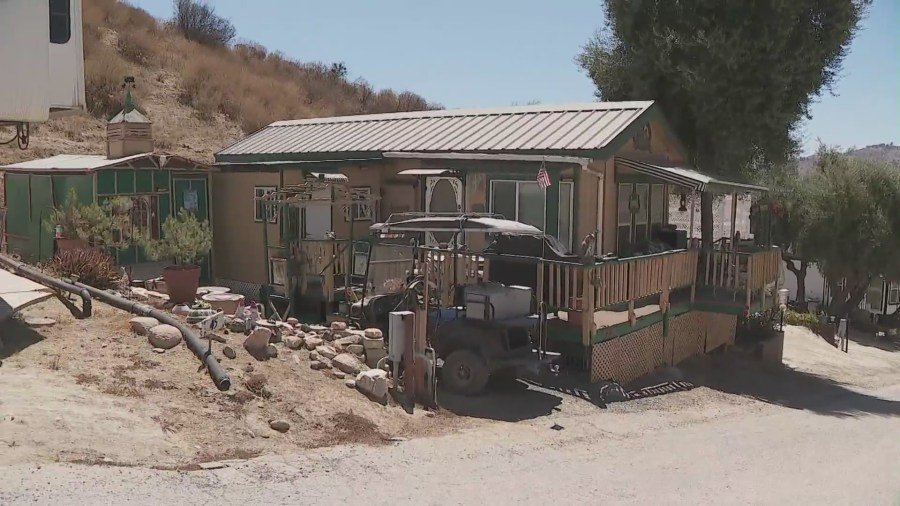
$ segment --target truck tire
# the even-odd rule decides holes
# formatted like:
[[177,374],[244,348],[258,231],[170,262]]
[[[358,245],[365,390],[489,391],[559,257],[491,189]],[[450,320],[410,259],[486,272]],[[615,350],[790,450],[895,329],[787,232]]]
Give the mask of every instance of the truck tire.
[[475,395],[481,392],[487,384],[490,372],[483,358],[475,352],[465,349],[453,351],[445,360],[441,372],[441,379],[450,390],[465,395]]

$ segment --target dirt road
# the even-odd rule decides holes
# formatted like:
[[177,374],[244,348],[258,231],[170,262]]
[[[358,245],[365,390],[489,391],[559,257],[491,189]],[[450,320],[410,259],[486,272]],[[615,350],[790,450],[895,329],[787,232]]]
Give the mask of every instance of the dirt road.
[[[826,414],[831,407],[847,408],[845,396],[814,400],[817,411],[765,405],[752,416],[728,415],[682,426],[667,423],[649,431],[628,424],[630,416],[557,417],[537,423],[496,425],[460,434],[402,442],[390,447],[341,446],[283,457],[263,457],[211,471],[181,472],[128,468],[54,464],[38,467],[28,465],[3,468],[0,486],[0,503],[105,503],[113,497],[133,503],[206,503],[333,504],[364,501],[368,504],[466,504],[488,500],[491,504],[648,503],[761,503],[896,504],[900,499],[900,388],[896,386],[861,396],[859,402],[892,403],[892,413]],[[561,431],[550,430],[552,422],[566,427]],[[846,396],[862,395],[847,390]]]
[[[733,354],[700,358],[646,380],[648,384],[696,384],[696,388],[602,407],[552,391],[519,385],[473,402],[444,398],[444,406],[468,420],[482,420],[443,435],[372,446],[353,444],[308,450],[282,445],[284,451],[242,461],[230,461],[221,469],[190,471],[163,470],[145,465],[130,467],[98,454],[92,465],[22,459],[52,451],[64,433],[78,426],[59,427],[56,436],[19,439],[36,448],[0,447],[10,465],[0,465],[0,504],[203,503],[334,504],[363,501],[367,504],[465,504],[488,501],[492,504],[618,503],[717,504],[750,503],[900,504],[900,349],[875,343],[854,343],[846,356],[804,329],[790,328],[786,337],[785,367],[768,369]],[[128,408],[131,404],[105,406],[103,397],[80,398],[85,410],[111,413],[102,428],[118,427],[120,439],[131,430],[134,447],[123,445],[120,453],[182,452],[162,435],[154,436]],[[64,410],[66,400],[48,396],[35,400],[48,414]],[[4,371],[29,384],[25,369]],[[217,435],[221,449],[229,446],[231,436],[226,432]],[[6,409],[25,409],[24,405],[5,403]],[[0,423],[0,437],[11,426]],[[53,424],[41,426],[53,433]]]

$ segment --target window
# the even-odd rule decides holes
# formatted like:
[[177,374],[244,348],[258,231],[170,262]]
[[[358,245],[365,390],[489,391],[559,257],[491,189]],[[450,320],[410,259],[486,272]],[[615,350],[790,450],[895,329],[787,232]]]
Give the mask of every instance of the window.
[[273,186],[258,186],[254,188],[254,203],[255,205],[254,220],[261,223],[266,215],[268,223],[277,223],[277,210],[275,205],[268,204],[260,199],[270,193],[275,192],[276,188]]
[[[373,208],[371,203],[372,191],[370,187],[353,187],[350,193],[352,200],[362,202],[355,203],[350,206],[354,221],[367,220],[374,220]],[[345,220],[350,222],[350,216],[345,206]]]
[[900,282],[889,282],[888,297],[888,303],[893,305],[900,304]]
[[630,205],[633,189],[633,185],[629,184],[618,184],[618,197],[617,214],[618,218],[617,239],[618,249],[620,253],[630,251],[632,239],[632,215]]
[[146,234],[155,239],[159,238],[158,203],[158,196],[143,195],[131,197],[131,204],[130,216],[133,235],[142,234]]
[[629,254],[644,246],[650,238],[653,229],[665,224],[666,218],[666,194],[665,185],[661,184],[635,183],[619,183],[618,188],[618,250],[620,255]]
[[650,213],[651,231],[655,225],[662,225],[665,221],[666,202],[664,185],[660,184],[655,184],[651,186],[650,205]]
[[65,44],[71,39],[71,23],[70,0],[49,0],[49,7],[50,17],[49,21],[50,27],[50,42],[56,44]]
[[572,251],[573,216],[573,198],[574,184],[571,182],[560,182],[558,229],[558,238],[563,245],[570,251]]
[[[501,215],[505,218],[534,226],[542,230],[546,230],[545,221],[546,208],[545,203],[545,193],[535,181],[492,180],[491,184],[490,203],[490,212]],[[573,223],[573,204],[574,184],[569,181],[559,183],[559,212],[557,224],[557,237],[563,245],[571,250]]]

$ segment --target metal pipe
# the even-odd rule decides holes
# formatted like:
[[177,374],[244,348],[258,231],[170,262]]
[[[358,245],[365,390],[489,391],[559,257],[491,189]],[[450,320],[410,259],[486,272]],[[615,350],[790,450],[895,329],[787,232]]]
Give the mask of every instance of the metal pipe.
[[72,283],[47,275],[39,270],[24,263],[16,260],[6,255],[0,254],[0,264],[6,267],[13,273],[29,279],[36,282],[56,289],[77,295],[82,299],[82,308],[80,313],[73,307],[68,307],[75,317],[81,319],[90,317],[92,313],[92,307],[91,296],[89,291]]
[[221,391],[230,390],[231,382],[227,373],[218,361],[212,354],[208,346],[204,346],[199,337],[185,324],[167,313],[138,302],[129,300],[115,294],[92,287],[75,281],[76,286],[84,289],[96,298],[116,308],[142,316],[152,317],[163,323],[174,326],[181,332],[188,347],[204,364],[217,388]]

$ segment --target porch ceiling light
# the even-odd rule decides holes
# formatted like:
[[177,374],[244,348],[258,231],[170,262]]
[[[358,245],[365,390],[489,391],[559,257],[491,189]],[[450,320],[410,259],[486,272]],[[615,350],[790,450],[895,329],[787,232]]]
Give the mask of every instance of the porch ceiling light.
[[680,206],[678,210],[681,212],[685,212],[687,211],[686,202],[686,195],[685,193],[681,193],[680,198]]

